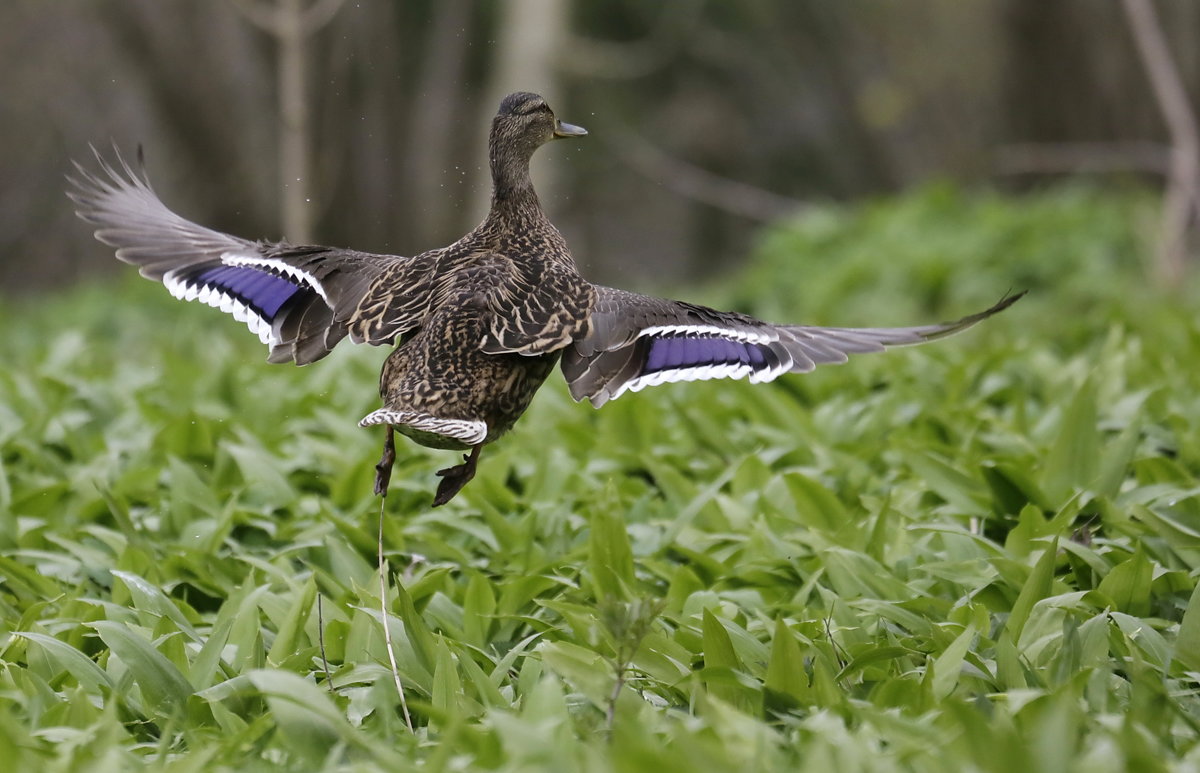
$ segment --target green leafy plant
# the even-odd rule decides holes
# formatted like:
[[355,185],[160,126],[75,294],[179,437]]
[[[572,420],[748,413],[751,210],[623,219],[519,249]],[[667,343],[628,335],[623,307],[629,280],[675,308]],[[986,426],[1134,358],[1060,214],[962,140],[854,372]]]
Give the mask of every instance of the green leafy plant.
[[[429,477],[446,459],[412,446],[398,462],[384,524],[386,583],[375,573],[378,502],[370,493],[377,438],[353,424],[371,408],[379,350],[347,349],[304,371],[266,365],[253,339],[205,308],[180,307],[147,282],[87,287],[0,312],[6,331],[0,380],[0,758],[17,770],[200,769],[381,770],[1185,770],[1197,763],[1200,663],[1200,395],[1193,365],[1200,357],[1195,287],[1161,295],[1141,284],[1143,197],[1069,188],[1018,198],[934,188],[853,209],[830,209],[765,233],[757,259],[740,278],[700,293],[770,318],[850,325],[914,323],[971,310],[1009,288],[1034,291],[1013,309],[958,339],[756,387],[736,381],[651,389],[592,412],[550,387],[458,500],[442,510],[426,509]],[[394,659],[416,731],[408,731],[390,663]]]

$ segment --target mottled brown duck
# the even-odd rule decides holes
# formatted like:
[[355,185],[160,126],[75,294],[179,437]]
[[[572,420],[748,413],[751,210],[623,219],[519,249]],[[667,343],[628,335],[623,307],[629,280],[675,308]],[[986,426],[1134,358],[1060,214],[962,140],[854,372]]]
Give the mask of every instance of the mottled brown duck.
[[846,362],[847,355],[924,342],[954,334],[1008,307],[1021,296],[1009,296],[985,311],[949,323],[903,328],[836,328],[772,324],[741,314],[594,285],[579,274],[564,238],[545,215],[528,173],[532,153],[552,139],[584,137],[585,129],[558,121],[544,99],[529,92],[506,96],[492,122],[489,145],[493,190],[490,212],[478,227],[451,245],[408,257],[245,239],[211,230],[178,216],[162,203],[144,175],[118,156],[114,165],[99,158],[100,174],[78,165],[71,194],[80,217],[96,226],[95,236],[148,278],[162,282],[176,298],[213,305],[245,323],[269,348],[269,362],[307,364],[323,358],[339,341],[395,346],[383,365],[379,387],[383,406],[360,421],[360,425],[385,425],[384,453],[376,468],[375,493],[385,497],[394,460],[393,430],[427,447],[467,450],[463,464],[441,470],[434,506],[448,502],[474,475],[480,449],[510,430],[558,361],[576,402],[587,398],[594,406],[660,383],[722,378],[767,382],[789,372],[806,372],[821,364]]

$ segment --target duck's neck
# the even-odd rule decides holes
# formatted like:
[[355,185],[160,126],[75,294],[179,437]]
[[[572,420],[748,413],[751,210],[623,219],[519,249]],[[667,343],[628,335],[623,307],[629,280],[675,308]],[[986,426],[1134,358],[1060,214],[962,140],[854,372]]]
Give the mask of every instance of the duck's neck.
[[544,219],[544,215],[530,175],[530,154],[511,148],[501,151],[494,136],[488,146],[493,184],[491,208],[491,216],[499,216],[507,218],[532,219]]

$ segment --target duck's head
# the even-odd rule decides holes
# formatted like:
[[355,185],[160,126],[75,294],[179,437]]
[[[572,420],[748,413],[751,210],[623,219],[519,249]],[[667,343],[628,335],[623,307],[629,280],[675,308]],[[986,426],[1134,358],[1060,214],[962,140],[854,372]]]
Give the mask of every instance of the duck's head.
[[527,92],[518,92],[506,96],[501,102],[498,112],[493,121],[491,136],[492,144],[503,149],[514,151],[527,158],[540,146],[554,139],[585,136],[588,132],[581,127],[559,121],[542,96]]

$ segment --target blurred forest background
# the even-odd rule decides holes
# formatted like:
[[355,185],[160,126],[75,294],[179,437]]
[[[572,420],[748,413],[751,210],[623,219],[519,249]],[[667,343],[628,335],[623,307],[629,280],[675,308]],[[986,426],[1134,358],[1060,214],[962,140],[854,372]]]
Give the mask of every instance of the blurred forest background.
[[[476,223],[487,205],[486,132],[499,97],[513,89],[543,92],[562,118],[592,131],[583,141],[559,143],[538,155],[534,172],[547,207],[592,279],[640,286],[701,279],[732,270],[750,249],[757,226],[819,203],[887,194],[936,178],[1019,190],[1081,171],[1118,184],[1131,180],[1195,191],[1195,124],[1179,95],[1200,96],[1200,3],[1189,1],[1002,0],[895,2],[874,0],[238,0],[5,0],[0,10],[0,285],[6,293],[58,286],[119,268],[74,215],[62,191],[72,158],[88,162],[88,145],[145,148],[148,170],[163,200],[189,218],[233,233],[410,254],[449,242]],[[1175,115],[1151,84],[1131,26],[1130,6],[1155,9],[1176,77]],[[1187,198],[1176,220],[1194,217]]]

